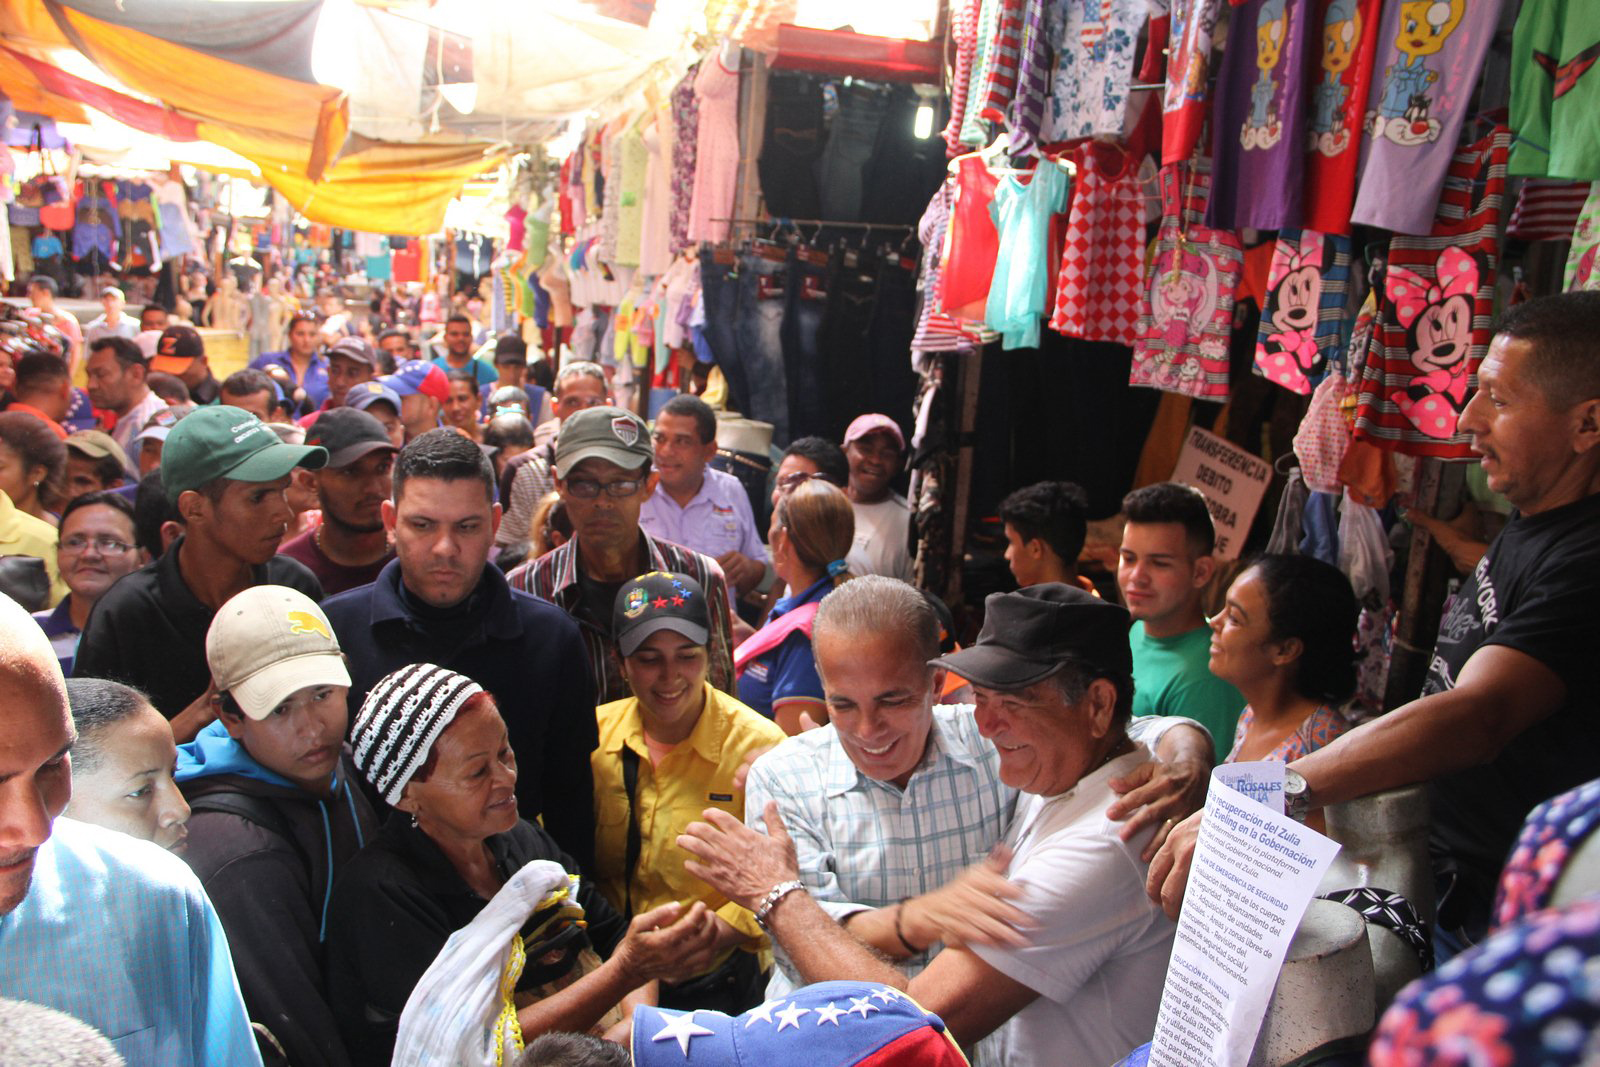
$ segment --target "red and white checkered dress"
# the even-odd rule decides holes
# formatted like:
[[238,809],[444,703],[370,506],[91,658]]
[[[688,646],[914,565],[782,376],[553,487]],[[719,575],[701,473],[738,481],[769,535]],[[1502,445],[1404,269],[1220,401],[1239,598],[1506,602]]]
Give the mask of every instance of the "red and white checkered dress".
[[1063,242],[1062,257],[1050,326],[1059,333],[1092,341],[1109,341],[1131,346],[1136,341],[1143,290],[1144,196],[1133,156],[1124,152],[1120,173],[1103,174],[1090,153],[1081,152],[1077,154],[1078,176]]

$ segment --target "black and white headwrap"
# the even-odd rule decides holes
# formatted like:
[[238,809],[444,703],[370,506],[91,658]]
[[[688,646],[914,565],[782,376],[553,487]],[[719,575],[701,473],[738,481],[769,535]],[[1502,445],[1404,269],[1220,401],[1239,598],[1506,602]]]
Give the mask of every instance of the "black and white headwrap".
[[391,806],[399,802],[404,788],[426,760],[440,734],[469,700],[485,691],[469,678],[428,662],[404,667],[383,677],[370,690],[357,715],[352,736],[354,764]]

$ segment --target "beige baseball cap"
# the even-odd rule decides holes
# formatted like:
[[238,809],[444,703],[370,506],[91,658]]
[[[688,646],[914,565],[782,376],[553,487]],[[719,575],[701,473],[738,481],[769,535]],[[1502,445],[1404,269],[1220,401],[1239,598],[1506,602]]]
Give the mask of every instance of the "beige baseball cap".
[[350,686],[351,680],[344,659],[327,617],[313,600],[291,588],[264,584],[247,589],[226,602],[213,619],[206,637],[206,657],[218,691],[229,693],[248,717],[261,721],[296,691],[313,686]]

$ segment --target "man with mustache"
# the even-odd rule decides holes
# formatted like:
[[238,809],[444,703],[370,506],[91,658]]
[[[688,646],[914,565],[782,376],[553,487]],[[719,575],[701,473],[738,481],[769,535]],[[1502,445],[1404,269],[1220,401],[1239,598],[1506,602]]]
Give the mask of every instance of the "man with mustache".
[[62,676],[47,639],[15,602],[0,596],[0,997],[30,1001],[70,1014],[107,1036],[130,1067],[260,1064],[222,928],[196,877],[182,861],[157,845],[60,816],[72,794],[71,746],[76,738]]
[[851,575],[880,574],[906,581],[912,580],[912,561],[909,548],[910,508],[905,498],[892,490],[892,482],[900,472],[905,455],[904,435],[894,420],[883,414],[867,414],[854,419],[844,435],[844,450],[849,466],[849,479],[846,490],[855,511],[855,541],[847,558]]
[[338,407],[321,413],[307,430],[306,443],[327,448],[330,462],[321,470],[296,473],[314,489],[322,512],[321,524],[283,544],[279,553],[299,561],[314,573],[329,596],[372,582],[393,555],[381,514],[382,503],[387,499],[396,449],[382,423],[368,412],[351,407]]
[[391,497],[381,502],[382,521],[394,540],[396,555],[371,583],[332,597],[323,606],[351,666],[350,706],[359,707],[371,687],[390,672],[416,662],[432,662],[471,678],[493,695],[506,722],[510,743],[521,769],[516,788],[520,813],[528,820],[539,819],[564,850],[587,869],[594,851],[592,784],[589,755],[598,742],[594,692],[584,645],[575,622],[561,608],[512,588],[488,559],[501,516],[492,465],[475,443],[442,427],[410,440],[394,460]]

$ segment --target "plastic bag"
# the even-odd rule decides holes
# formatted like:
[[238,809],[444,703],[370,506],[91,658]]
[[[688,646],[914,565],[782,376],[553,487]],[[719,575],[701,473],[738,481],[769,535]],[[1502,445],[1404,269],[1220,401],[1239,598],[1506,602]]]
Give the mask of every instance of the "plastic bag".
[[392,1067],[489,1067],[513,1062],[522,1042],[514,1010],[506,1011],[509,991],[515,988],[525,957],[519,931],[530,915],[551,903],[552,894],[575,896],[577,882],[560,865],[549,861],[532,861],[516,872],[470,924],[452,934],[414,988],[401,1015]]
[[1380,519],[1374,508],[1358,503],[1346,492],[1339,525],[1339,568],[1349,579],[1358,600],[1367,607],[1382,607],[1389,599],[1392,553]]

